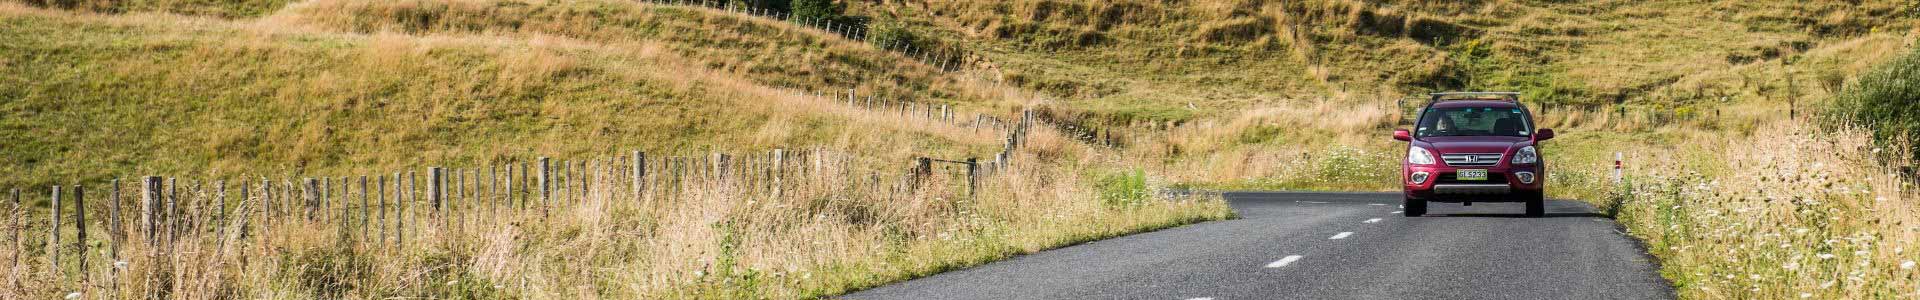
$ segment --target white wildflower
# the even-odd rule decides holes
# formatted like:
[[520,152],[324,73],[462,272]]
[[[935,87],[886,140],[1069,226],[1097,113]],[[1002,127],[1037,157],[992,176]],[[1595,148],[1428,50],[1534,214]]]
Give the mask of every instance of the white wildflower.
[[1820,253],[1815,256],[1823,260],[1830,259],[1831,259],[1835,256],[1833,254],[1825,253]]
[[1800,299],[1801,298],[1810,298],[1814,295],[1812,293],[1804,292],[1803,292],[1799,294]]
[[82,294],[78,292],[71,292],[73,293],[66,294],[64,298],[68,300],[73,300],[82,298]]
[[1906,260],[1908,261],[1903,261],[1900,265],[1901,270],[1902,269],[1911,269],[1915,267],[1917,263],[1911,260]]

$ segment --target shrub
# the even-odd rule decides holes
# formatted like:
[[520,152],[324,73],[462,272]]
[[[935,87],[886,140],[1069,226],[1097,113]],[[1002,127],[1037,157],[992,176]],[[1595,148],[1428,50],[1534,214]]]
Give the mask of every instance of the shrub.
[[790,2],[793,18],[800,20],[818,19],[837,20],[841,18],[845,8],[842,4],[836,3],[832,0],[795,0]]
[[884,47],[897,47],[900,45],[909,45],[921,49],[925,49],[924,45],[920,44],[920,37],[909,29],[906,25],[896,20],[885,20],[872,25],[866,38],[871,43],[877,46]]
[[[1838,95],[1827,112],[1827,120],[1832,124],[1860,124],[1872,130],[1875,139],[1883,145],[1900,145],[1920,139],[1920,49],[1876,67],[1862,76]],[[1907,158],[1920,160],[1920,151],[1909,151],[1915,155]]]

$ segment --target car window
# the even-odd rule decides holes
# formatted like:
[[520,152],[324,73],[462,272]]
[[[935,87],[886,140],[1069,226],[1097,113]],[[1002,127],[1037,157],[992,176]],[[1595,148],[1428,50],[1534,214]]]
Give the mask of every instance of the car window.
[[1532,132],[1531,123],[1526,113],[1519,108],[1483,107],[1463,107],[1461,108],[1430,108],[1422,113],[1420,121],[1416,129],[1416,136],[1421,137],[1452,136],[1505,136],[1528,137]]

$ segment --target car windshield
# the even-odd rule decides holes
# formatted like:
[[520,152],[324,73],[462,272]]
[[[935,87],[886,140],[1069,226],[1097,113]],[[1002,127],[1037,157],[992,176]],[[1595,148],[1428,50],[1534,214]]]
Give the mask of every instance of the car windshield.
[[1457,107],[1455,108],[1429,108],[1422,114],[1415,133],[1416,137],[1467,136],[1501,136],[1528,137],[1532,133],[1531,122],[1528,115],[1520,108],[1510,107]]

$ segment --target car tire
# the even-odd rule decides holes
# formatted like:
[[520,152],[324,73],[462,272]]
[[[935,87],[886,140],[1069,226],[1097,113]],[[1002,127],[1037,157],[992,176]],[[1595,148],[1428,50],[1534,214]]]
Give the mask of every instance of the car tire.
[[1403,204],[1402,210],[1405,217],[1419,217],[1425,214],[1427,210],[1427,201],[1418,199],[1409,198],[1405,198]]
[[1533,218],[1544,217],[1544,192],[1531,192],[1523,195],[1525,203],[1525,216]]

